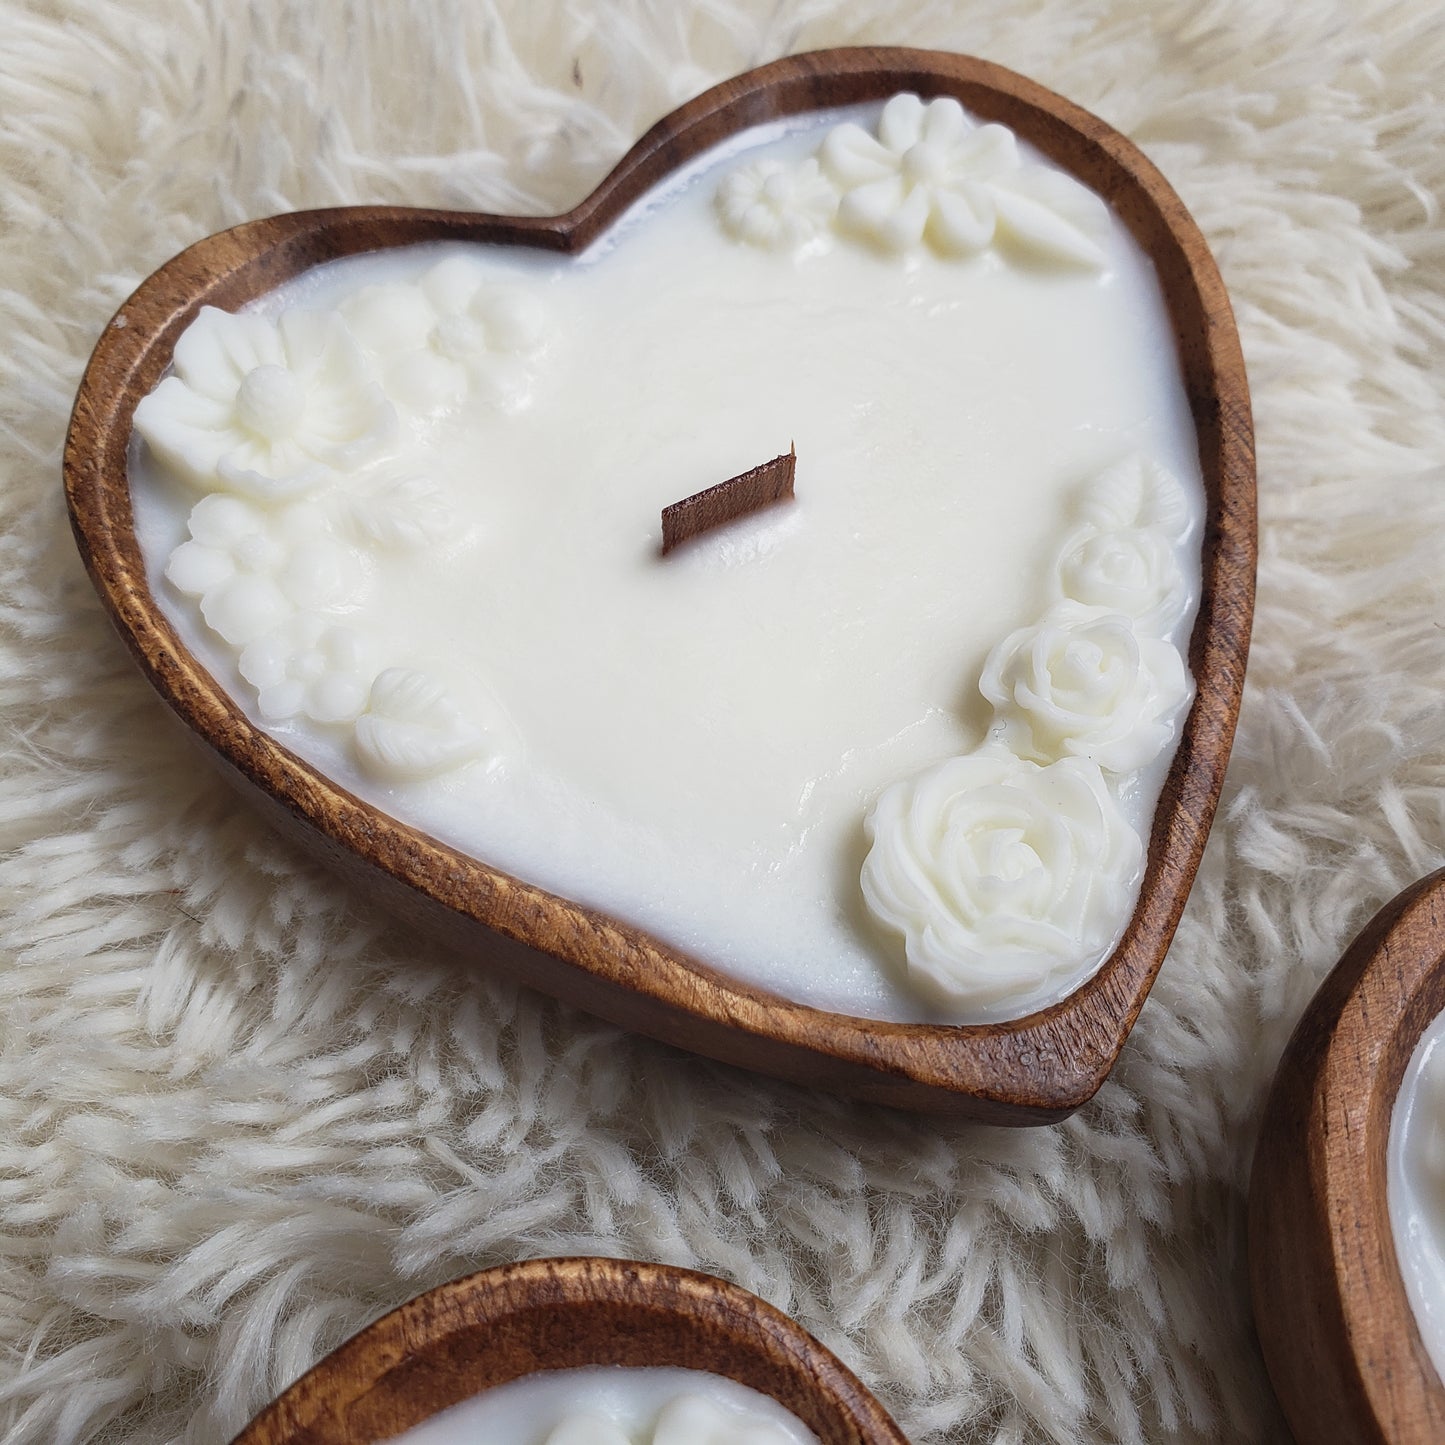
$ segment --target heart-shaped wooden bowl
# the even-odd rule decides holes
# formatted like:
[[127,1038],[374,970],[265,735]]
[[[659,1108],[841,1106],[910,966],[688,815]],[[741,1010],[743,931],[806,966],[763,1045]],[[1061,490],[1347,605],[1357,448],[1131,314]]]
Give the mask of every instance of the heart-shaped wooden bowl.
[[[209,237],[159,269],[121,308],[97,345],[78,394],[65,453],[66,485],[78,544],[103,601],[152,684],[246,791],[394,910],[531,984],[630,1028],[726,1061],[887,1103],[949,1111],[997,1123],[1046,1123],[1065,1116],[1093,1095],[1113,1065],[1162,961],[1191,885],[1219,793],[1239,706],[1253,602],[1255,539],[1252,431],[1245,373],[1227,295],[1202,237],[1172,189],[1130,142],[1099,120],[1021,76],[979,60],[926,51],[851,48],[787,58],[717,86],[655,125],[589,198],[560,218],[512,218],[386,207],[359,207],[282,215]],[[883,99],[903,90],[955,97],[979,118],[1004,123],[1103,196],[1156,265],[1172,318],[1207,491],[1202,598],[1188,656],[1198,691],[1155,814],[1142,893],[1123,940],[1095,977],[1064,1002],[1015,1021],[966,1027],[875,1022],[806,1007],[732,981],[636,929],[526,884],[382,814],[313,770],[252,724],[181,644],[150,592],[133,529],[126,460],[134,407],[166,370],[176,338],[204,304],[233,310],[319,263],[354,253],[435,240],[471,240],[579,253],[632,203],[692,157],[744,128],[798,112]]]
[[1387,1202],[1387,1154],[1394,1103],[1411,1056],[1429,1024],[1445,1007],[1445,874],[1443,869],[1400,894],[1367,925],[1323,984],[1296,1028],[1275,1077],[1256,1150],[1249,1194],[1249,1255],[1255,1318],[1271,1379],[1300,1445],[1434,1445],[1445,1439],[1445,1393],[1420,1336],[1397,1261]]
[[775,1399],[807,1425],[824,1445],[908,1445],[889,1415],[852,1373],[796,1323],[749,1292],[705,1274],[654,1264],[595,1258],[538,1259],[487,1271],[434,1289],[378,1320],[314,1367],[260,1414],[237,1438],[233,1445],[365,1445],[384,1440],[481,1391],[541,1370],[604,1365],[681,1367],[725,1376]]

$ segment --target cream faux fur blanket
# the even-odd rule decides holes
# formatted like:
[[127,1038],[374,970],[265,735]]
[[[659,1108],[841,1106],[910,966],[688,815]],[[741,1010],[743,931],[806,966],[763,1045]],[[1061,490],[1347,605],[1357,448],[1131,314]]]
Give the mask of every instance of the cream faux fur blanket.
[[[1445,860],[1445,405],[1445,231],[1445,23],[1436,0],[959,0],[336,0],[5,0],[0,5],[0,687],[7,738],[0,807],[0,1434],[10,1442],[222,1440],[322,1353],[396,1302],[472,1268],[544,1253],[605,1252],[689,1264],[735,1279],[792,1313],[863,1375],[917,1442],[1270,1441],[1283,1435],[1249,1324],[1242,1205],[1261,1099],[1294,1019],[1354,931],[1398,888]],[[102,616],[70,542],[58,458],[74,387],[106,317],[150,269],[203,234],[280,209],[374,201],[549,212],[574,204],[654,118],[715,80],[788,51],[867,41],[936,46],[998,59],[1093,109],[1134,138],[1178,187],[1212,243],[1237,307],[1254,393],[1260,446],[1261,586],[1248,692],[1223,806],[1176,945],[1111,1082],[1082,1114],[1055,1129],[1005,1133],[854,1106],[680,1055],[498,982],[411,935],[275,839],[176,737]]]

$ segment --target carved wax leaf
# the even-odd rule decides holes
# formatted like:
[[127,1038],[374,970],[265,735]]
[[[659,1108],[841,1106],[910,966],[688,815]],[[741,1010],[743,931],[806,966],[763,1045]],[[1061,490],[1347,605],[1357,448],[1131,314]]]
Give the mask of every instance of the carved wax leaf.
[[1182,486],[1172,474],[1153,460],[1136,453],[1124,458],[1098,475],[1089,486],[1084,499],[1083,514],[1085,520],[1101,530],[1133,528],[1158,528],[1172,541],[1180,541],[1187,532],[1190,519],[1189,506]]
[[419,550],[444,540],[454,525],[453,513],[443,498],[442,486],[430,478],[416,473],[395,470],[369,493],[347,498],[347,509],[351,522],[362,537],[380,547],[402,550]]
[[1087,267],[1101,267],[1106,259],[1103,244],[1109,234],[1110,222],[1106,205],[1098,196],[1065,174],[1031,166],[994,182],[991,189],[997,212],[999,233],[1013,246],[1042,260]]
[[428,674],[412,669],[395,667],[384,670],[374,681],[366,711],[357,719],[355,729],[357,754],[364,767],[381,778],[396,781],[418,780],[455,768],[477,757],[484,747],[484,735],[467,721],[447,691]]

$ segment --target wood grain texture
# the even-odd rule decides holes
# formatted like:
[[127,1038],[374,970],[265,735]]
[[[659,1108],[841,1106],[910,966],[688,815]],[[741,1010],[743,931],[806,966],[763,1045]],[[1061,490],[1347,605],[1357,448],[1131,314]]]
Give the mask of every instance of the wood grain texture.
[[[1256,547],[1253,436],[1245,372],[1229,302],[1206,244],[1176,195],[1135,146],[1097,118],[1012,72],[982,61],[929,51],[859,48],[786,58],[711,89],[652,128],[589,198],[560,218],[509,218],[379,206],[305,212],[253,222],[201,241],[160,269],[126,302],[102,336],[78,392],[63,466],[74,531],[97,590],[150,682],[248,794],[259,797],[272,817],[404,915],[487,964],[630,1028],[728,1062],[885,1103],[940,1110],[1001,1124],[1039,1124],[1063,1118],[1092,1096],[1109,1072],[1161,965],[1195,873],[1218,797],[1238,712],[1252,612]],[[1117,949],[1096,975],[1066,1001],[1013,1022],[970,1026],[884,1024],[809,1008],[738,983],[634,928],[536,888],[376,812],[255,728],[183,647],[149,592],[132,525],[125,459],[135,403],[160,380],[177,337],[204,303],[233,310],[316,264],[354,253],[427,241],[472,240],[579,253],[642,194],[698,153],[744,128],[801,111],[884,99],[901,90],[955,97],[981,119],[1004,123],[1103,196],[1155,262],[1171,315],[1207,491],[1202,600],[1188,655],[1198,690],[1156,812],[1139,904]]]
[[711,1276],[661,1265],[592,1258],[540,1259],[498,1268],[444,1285],[384,1316],[323,1360],[261,1413],[237,1438],[233,1445],[370,1445],[414,1426],[429,1416],[480,1392],[539,1370],[605,1365],[683,1367],[724,1375],[774,1398],[801,1419],[825,1445],[907,1445],[906,1439],[876,1399],[835,1357],[794,1322],[750,1293]]
[[1445,873],[1443,869],[1399,895],[1364,929],[1318,991],[1292,1037],[1273,1083],[1255,1156],[1249,1196],[1249,1258],[1255,1318],[1271,1379],[1300,1445],[1436,1445],[1445,1440],[1445,1392],[1419,1335],[1397,1263],[1386,1200],[1386,1161],[1392,1109],[1409,1059],[1430,1021],[1445,1008]]
[[662,555],[706,532],[730,523],[795,496],[796,450],[791,446],[788,452],[670,505],[662,509]]

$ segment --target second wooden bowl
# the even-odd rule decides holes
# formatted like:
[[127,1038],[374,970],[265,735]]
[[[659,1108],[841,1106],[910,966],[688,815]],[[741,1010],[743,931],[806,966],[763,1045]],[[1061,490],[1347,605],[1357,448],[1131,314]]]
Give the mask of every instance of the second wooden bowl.
[[906,1439],[877,1400],[835,1357],[794,1322],[749,1292],[707,1275],[655,1264],[595,1258],[539,1259],[487,1271],[439,1287],[386,1315],[330,1355],[273,1402],[237,1438],[233,1445],[368,1445],[391,1438],[464,1399],[537,1371],[601,1365],[680,1367],[723,1375],[777,1400],[817,1435],[822,1445],[907,1445]]
[[1445,876],[1443,869],[1408,889],[1383,909],[1361,933],[1318,991],[1292,1037],[1273,1083],[1255,1156],[1249,1196],[1249,1260],[1256,1323],[1271,1379],[1300,1445],[1436,1445],[1445,1440],[1445,1393],[1416,1326],[1396,1256],[1387,1200],[1387,1157],[1393,1108],[1407,1066],[1424,1031],[1445,1006]]

